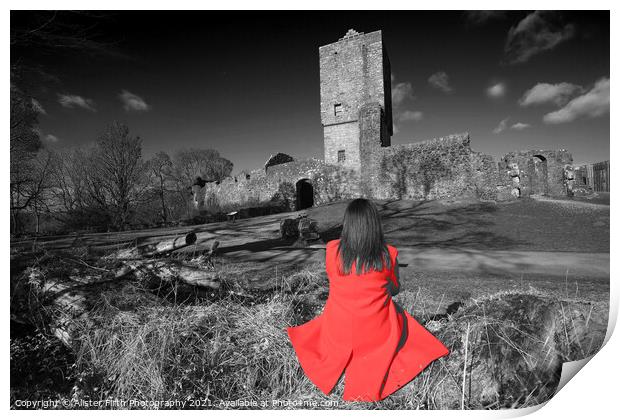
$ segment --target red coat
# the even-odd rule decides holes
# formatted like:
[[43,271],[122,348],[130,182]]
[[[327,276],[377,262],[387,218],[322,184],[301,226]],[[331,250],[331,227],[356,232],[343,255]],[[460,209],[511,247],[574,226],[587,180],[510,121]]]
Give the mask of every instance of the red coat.
[[[343,276],[338,273],[339,259],[337,248],[339,240],[328,242],[326,249],[326,269],[330,284],[329,295],[322,314],[302,325],[287,328],[287,332],[305,374],[323,393],[329,394],[344,371],[345,382],[343,399],[349,401],[377,401],[383,399],[403,386],[415,377],[433,361],[448,354],[449,350],[435,337],[393,301],[387,289],[391,280],[398,290],[398,285],[393,270],[373,271],[358,276],[354,273]],[[398,253],[397,249],[388,245],[393,268]]]

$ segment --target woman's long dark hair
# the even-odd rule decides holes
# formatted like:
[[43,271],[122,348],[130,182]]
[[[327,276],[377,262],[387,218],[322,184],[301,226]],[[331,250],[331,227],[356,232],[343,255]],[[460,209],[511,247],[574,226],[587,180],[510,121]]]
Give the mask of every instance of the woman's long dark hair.
[[390,268],[391,262],[388,249],[385,242],[379,213],[373,203],[368,200],[359,198],[352,201],[346,208],[343,223],[343,228],[338,249],[341,262],[341,273],[346,274],[351,273],[354,262],[356,274],[360,274],[373,270],[382,271],[385,267]]

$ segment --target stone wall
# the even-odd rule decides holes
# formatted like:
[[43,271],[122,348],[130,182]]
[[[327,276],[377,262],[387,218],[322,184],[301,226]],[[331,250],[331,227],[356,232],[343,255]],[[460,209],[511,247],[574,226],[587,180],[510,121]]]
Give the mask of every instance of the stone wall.
[[513,195],[521,197],[535,195],[562,196],[570,195],[574,178],[572,155],[564,149],[558,150],[533,150],[512,152],[503,156],[498,165],[500,179],[503,184],[512,186]]
[[471,157],[471,182],[475,191],[475,196],[481,199],[492,200],[500,200],[510,198],[506,193],[506,186],[500,182],[498,170],[495,161],[492,156],[477,152],[472,152]]
[[373,177],[373,197],[381,199],[432,199],[469,196],[490,199],[496,198],[497,180],[497,170],[491,157],[471,150],[469,134],[465,133],[416,143],[377,149],[378,159],[378,169]]
[[492,157],[471,149],[469,134],[463,133],[417,143],[382,147],[375,140],[385,128],[380,103],[369,103],[361,108],[359,116],[359,142],[361,170],[340,165],[329,164],[319,159],[310,159],[285,163],[250,172],[248,177],[228,178],[219,183],[208,183],[197,195],[196,205],[205,209],[229,207],[236,208],[269,204],[289,210],[300,209],[300,180],[312,186],[312,204],[316,205],[359,197],[394,200],[399,199],[425,200],[467,197],[501,201],[538,194],[553,196],[569,196],[576,183],[571,154],[564,150],[537,150],[514,152],[505,155],[499,163],[495,163]]
[[217,211],[222,208],[238,208],[252,206],[271,205],[280,206],[292,211],[297,209],[298,200],[298,182],[306,181],[312,185],[314,205],[324,204],[329,202],[359,197],[359,174],[356,170],[336,165],[329,165],[318,159],[306,159],[308,160],[295,161],[269,167],[265,170],[254,170],[249,173],[249,179],[239,177],[236,182],[234,178],[226,179],[219,183],[208,183],[198,194],[205,198],[201,204],[200,199],[195,201],[198,210]]

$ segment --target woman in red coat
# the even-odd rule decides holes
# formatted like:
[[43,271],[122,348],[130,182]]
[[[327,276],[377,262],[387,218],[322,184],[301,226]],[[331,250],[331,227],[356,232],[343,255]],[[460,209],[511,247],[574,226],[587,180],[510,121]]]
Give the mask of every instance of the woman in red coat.
[[408,313],[398,306],[392,299],[399,289],[397,249],[385,243],[378,211],[370,201],[363,199],[355,199],[348,205],[344,217],[341,239],[328,242],[326,249],[326,270],[329,280],[329,295],[322,314],[302,325],[287,328],[287,332],[305,374],[324,394],[329,394],[345,371],[344,401],[379,401],[396,391],[414,378],[433,361],[450,353],[447,348]]

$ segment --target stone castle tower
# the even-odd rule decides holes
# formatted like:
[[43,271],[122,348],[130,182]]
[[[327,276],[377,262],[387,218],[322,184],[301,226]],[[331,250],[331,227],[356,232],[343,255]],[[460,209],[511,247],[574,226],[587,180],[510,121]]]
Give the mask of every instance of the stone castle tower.
[[365,167],[376,148],[390,146],[390,138],[393,133],[391,94],[391,74],[389,60],[383,43],[381,30],[365,34],[351,29],[339,41],[319,47],[320,69],[321,118],[324,131],[324,149],[325,163],[341,165],[353,169]]

